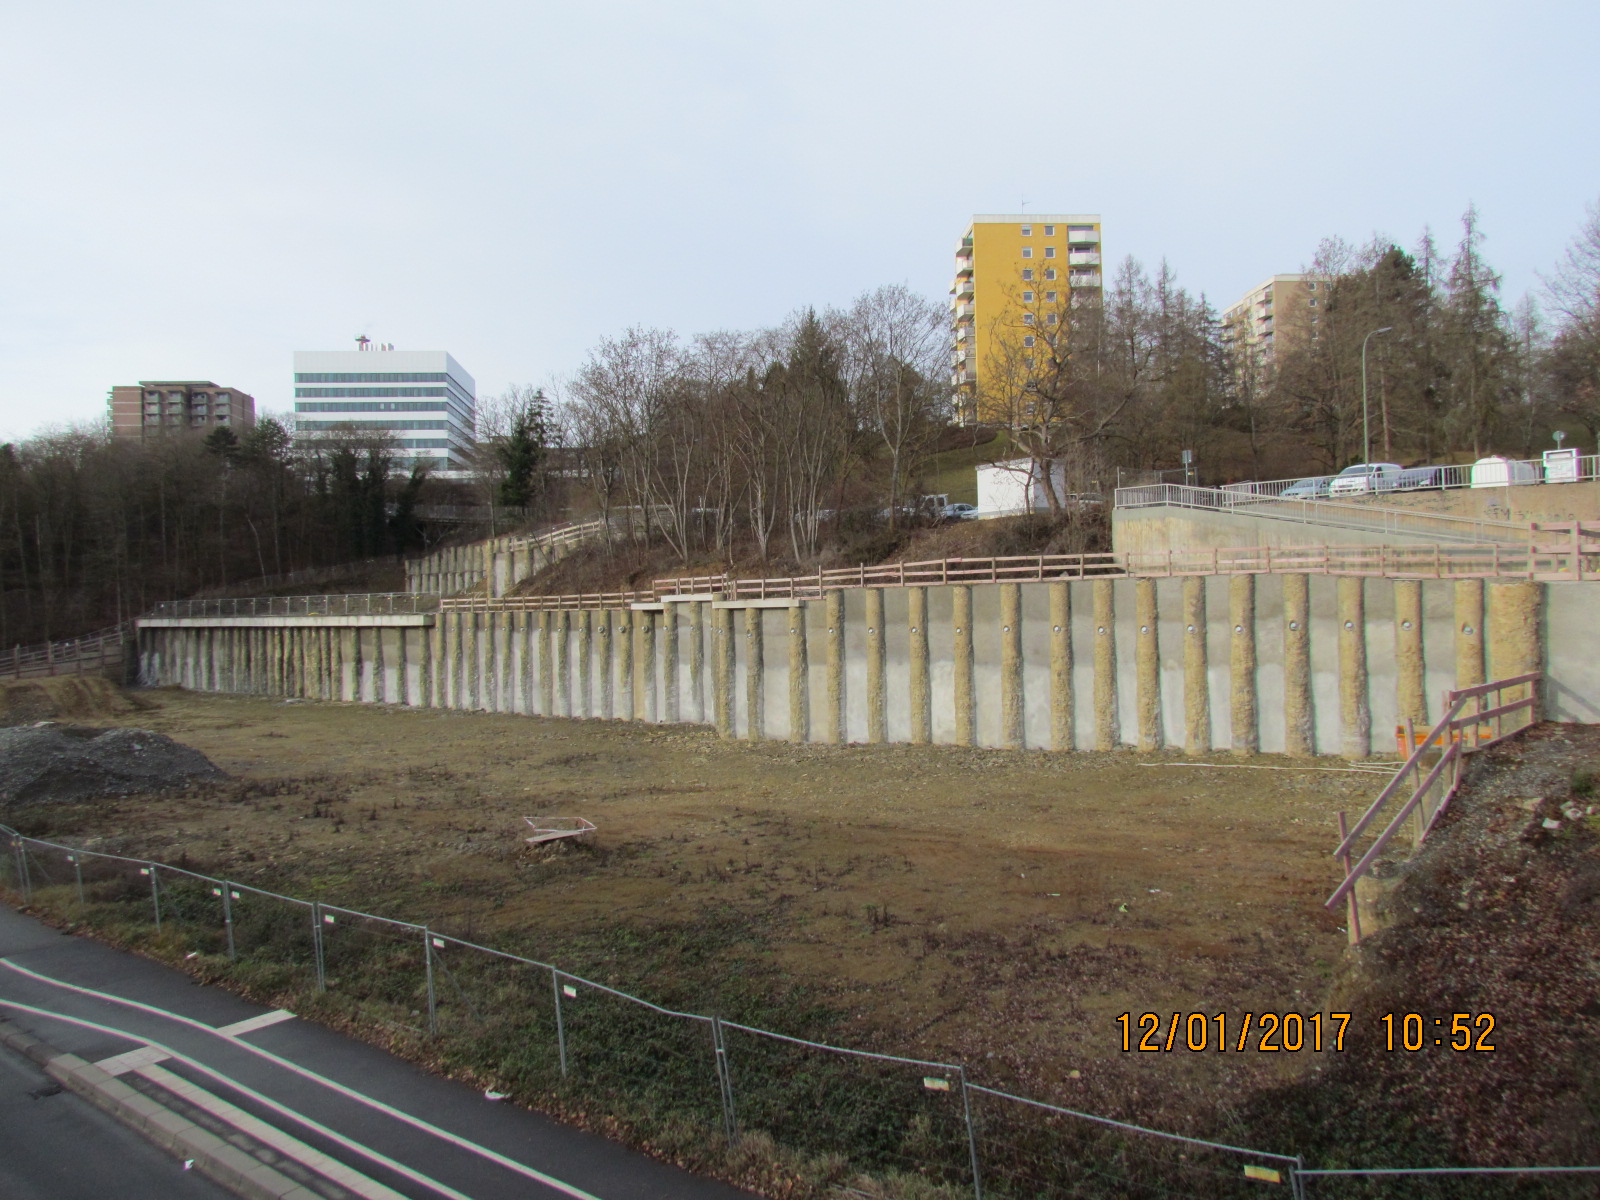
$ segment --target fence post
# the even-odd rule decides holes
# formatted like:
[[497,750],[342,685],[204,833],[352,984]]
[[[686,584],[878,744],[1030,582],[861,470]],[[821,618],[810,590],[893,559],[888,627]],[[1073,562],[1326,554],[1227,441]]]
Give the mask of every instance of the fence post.
[[962,1065],[959,1070],[965,1121],[969,1146],[969,1155],[974,1193],[974,1200],[983,1200],[979,1153],[965,1069]]
[[425,926],[422,931],[424,939],[426,984],[429,1035],[434,1036],[438,1034],[435,981],[433,959],[434,940],[429,929]]
[[1289,1175],[1291,1187],[1291,1195],[1294,1200],[1305,1200],[1306,1194],[1304,1180],[1301,1173],[1304,1169],[1303,1160],[1300,1156],[1296,1156],[1289,1168]]
[[155,931],[159,933],[161,929],[161,915],[157,865],[151,861],[147,866],[141,869],[141,873],[149,876],[151,883],[151,892],[154,916]]
[[223,902],[223,913],[229,960],[236,961],[236,950],[233,918],[231,908],[232,890],[230,881],[223,880],[219,889],[213,889],[219,893]]
[[317,989],[318,993],[326,991],[326,976],[322,930],[323,918],[322,907],[319,901],[313,901],[312,906],[313,932],[313,943]]
[[710,1020],[715,1063],[724,1118],[724,1130],[730,1146],[737,1146],[737,1130],[731,1074],[720,1016],[714,1014]]
[[551,971],[552,985],[554,997],[559,1059],[562,1077],[566,1077],[568,1070],[560,979],[559,972],[552,966]]
[[67,856],[74,866],[77,896],[80,907],[86,904],[81,866],[81,856],[75,852]]
[[14,846],[17,862],[17,873],[19,886],[25,904],[31,903],[31,876],[24,839],[19,836],[14,841]]

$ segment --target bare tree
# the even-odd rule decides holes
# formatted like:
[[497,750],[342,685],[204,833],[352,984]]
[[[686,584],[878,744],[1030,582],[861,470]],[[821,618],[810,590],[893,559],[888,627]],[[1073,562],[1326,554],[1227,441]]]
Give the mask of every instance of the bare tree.
[[880,441],[888,457],[887,496],[891,526],[896,522],[906,491],[934,434],[948,417],[948,393],[942,382],[944,359],[949,343],[949,319],[944,309],[898,284],[863,294],[839,319],[840,336],[845,349],[844,368],[858,421]]

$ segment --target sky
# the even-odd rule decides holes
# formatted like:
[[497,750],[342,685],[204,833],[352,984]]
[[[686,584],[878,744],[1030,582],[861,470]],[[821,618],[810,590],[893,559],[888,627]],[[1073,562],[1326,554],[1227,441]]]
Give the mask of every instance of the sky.
[[1425,227],[1453,250],[1463,210],[1475,203],[1507,305],[1539,286],[1600,196],[1600,5],[1591,0],[1325,0],[1317,4],[1176,0],[1082,3],[700,0],[599,3],[277,0],[273,3],[0,1],[0,439],[103,416],[109,387],[142,379],[207,379],[251,393],[262,410],[291,409],[293,350],[352,348],[358,334],[405,349],[448,349],[476,378],[480,397],[569,375],[598,340],[636,324],[693,332],[774,324],[806,305],[824,309],[891,282],[944,299],[957,241],[976,212],[1100,213],[1107,258],[1169,263],[1182,284],[1224,308],[1269,275],[1302,269],[1323,237],[1416,239]]

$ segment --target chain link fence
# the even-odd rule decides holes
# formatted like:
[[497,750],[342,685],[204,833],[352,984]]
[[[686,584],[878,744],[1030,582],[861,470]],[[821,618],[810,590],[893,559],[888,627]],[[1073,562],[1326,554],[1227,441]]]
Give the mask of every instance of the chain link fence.
[[0,884],[21,900],[128,941],[154,933],[165,949],[202,957],[202,974],[225,976],[262,996],[298,996],[309,1015],[330,1015],[403,1038],[445,1040],[459,1061],[520,1098],[605,1120],[654,1147],[673,1146],[701,1163],[759,1146],[815,1184],[914,1200],[1069,1200],[1307,1196],[1376,1200],[1404,1197],[1558,1200],[1595,1194],[1600,1168],[1307,1170],[1298,1158],[1159,1131],[1003,1092],[969,1081],[962,1065],[853,1050],[767,1031],[709,1015],[675,1011],[545,963],[444,934],[417,924],[285,895],[174,866],[30,838],[0,825]]

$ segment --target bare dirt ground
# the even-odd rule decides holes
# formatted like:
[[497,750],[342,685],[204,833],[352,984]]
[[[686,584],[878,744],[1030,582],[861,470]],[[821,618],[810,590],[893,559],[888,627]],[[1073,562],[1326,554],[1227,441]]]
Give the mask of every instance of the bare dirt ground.
[[[1313,1069],[1309,1054],[1123,1054],[1117,1013],[1323,1010],[1345,945],[1341,919],[1320,906],[1334,882],[1334,811],[1364,808],[1381,776],[1314,770],[1212,769],[1145,765],[1185,756],[1017,753],[937,747],[825,747],[722,742],[709,730],[215,696],[164,690],[138,694],[148,708],[96,720],[153,729],[198,748],[236,779],[178,795],[28,811],[26,831],[99,838],[94,844],[434,926],[494,944],[517,943],[566,968],[647,996],[846,1044],[972,1064],[985,1081],[1077,1106],[1187,1124],[1217,1087],[1253,1089]],[[583,815],[600,828],[590,845],[525,846],[524,815]]]

